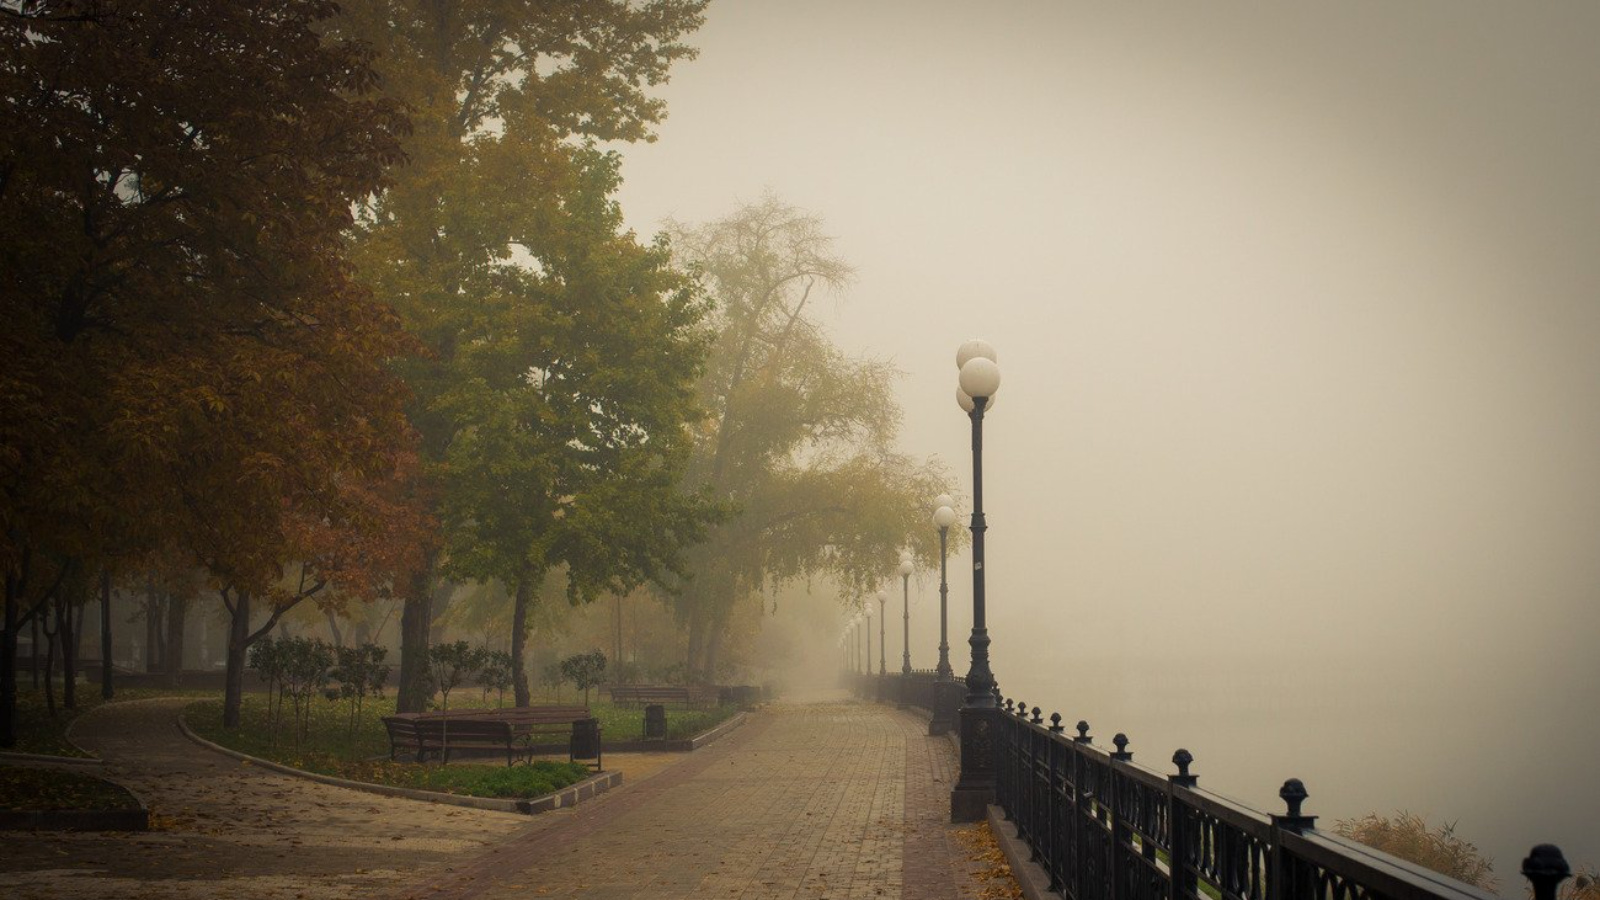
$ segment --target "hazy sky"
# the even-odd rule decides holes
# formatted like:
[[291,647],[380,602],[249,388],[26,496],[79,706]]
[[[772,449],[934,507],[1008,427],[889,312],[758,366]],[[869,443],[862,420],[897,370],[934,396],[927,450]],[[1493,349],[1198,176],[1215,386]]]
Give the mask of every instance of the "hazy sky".
[[[1439,782],[1393,806],[1424,803],[1497,851],[1503,887],[1515,888],[1513,852],[1550,839],[1600,865],[1600,858],[1600,351],[1600,4],[1102,4],[720,1],[696,41],[703,55],[675,71],[659,144],[627,149],[623,210],[646,235],[666,216],[704,222],[768,191],[822,216],[859,278],[826,313],[842,345],[898,364],[906,451],[942,457],[969,484],[966,421],[953,403],[955,347],[970,336],[994,342],[1005,380],[986,432],[991,624],[999,679],[1078,719],[1081,709],[1138,709],[1137,684],[1204,706],[1208,683],[1269,684],[1267,706],[1321,697],[1374,769],[1406,756]],[[1376,723],[1419,719],[1430,724],[1419,734],[1378,734]],[[1269,798],[1286,773],[1269,766],[1257,777]],[[971,602],[960,563],[951,599]],[[922,584],[918,611],[935,609],[936,592]],[[1171,741],[1146,748],[1154,765],[1171,753]],[[1311,806],[1355,787],[1317,788]],[[924,647],[933,617],[915,620]]]

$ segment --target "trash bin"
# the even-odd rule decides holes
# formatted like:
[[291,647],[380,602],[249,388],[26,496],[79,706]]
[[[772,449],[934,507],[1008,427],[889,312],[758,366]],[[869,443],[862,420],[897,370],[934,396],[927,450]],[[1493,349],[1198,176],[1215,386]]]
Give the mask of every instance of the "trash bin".
[[575,762],[592,760],[596,771],[600,770],[602,765],[602,748],[601,733],[602,729],[599,719],[591,718],[574,720],[569,749],[569,761]]
[[649,740],[665,740],[667,732],[665,707],[661,704],[649,704],[644,707],[644,739]]

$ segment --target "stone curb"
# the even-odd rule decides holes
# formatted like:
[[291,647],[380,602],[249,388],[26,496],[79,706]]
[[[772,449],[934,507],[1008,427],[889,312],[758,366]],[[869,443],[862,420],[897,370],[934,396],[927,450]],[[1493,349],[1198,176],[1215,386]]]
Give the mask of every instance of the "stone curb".
[[39,763],[68,765],[73,766],[104,766],[104,760],[94,757],[70,757],[42,754],[6,751],[0,751],[0,762]]
[[574,805],[620,785],[623,779],[622,772],[603,772],[556,792],[531,799],[509,799],[474,797],[354,781],[302,770],[245,754],[222,746],[201,737],[188,727],[181,711],[176,722],[185,736],[200,746],[265,769],[329,785],[393,797],[509,813],[534,814]]
[[1018,883],[1026,900],[1061,900],[1061,895],[1049,890],[1050,877],[1037,863],[1030,861],[1031,849],[1018,838],[1015,826],[1004,818],[1004,809],[992,804],[987,807],[987,820],[994,836],[1010,866],[1014,880]]
[[[745,723],[747,713],[740,712],[707,731],[689,739],[667,740],[644,740],[613,742],[601,742],[604,753],[655,752],[690,752],[717,740]],[[553,754],[566,751],[568,746],[560,744],[540,744],[527,749],[536,754]],[[499,751],[487,751],[482,754],[486,756]],[[463,756],[470,751],[462,751]]]
[[149,827],[149,809],[141,805],[138,809],[125,810],[63,810],[29,811],[0,810],[0,831],[23,830],[52,831],[146,831]]

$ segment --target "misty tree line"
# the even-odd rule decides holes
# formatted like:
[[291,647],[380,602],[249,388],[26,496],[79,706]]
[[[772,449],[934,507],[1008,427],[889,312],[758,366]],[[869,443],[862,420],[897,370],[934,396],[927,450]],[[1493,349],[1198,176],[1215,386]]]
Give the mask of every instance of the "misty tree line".
[[527,704],[526,641],[541,604],[577,604],[648,588],[683,626],[688,677],[707,681],[724,668],[732,613],[772,583],[825,574],[849,601],[869,590],[945,484],[940,470],[892,451],[896,412],[886,364],[843,354],[810,316],[816,298],[849,282],[819,220],[770,197],[705,226],[674,224],[650,242],[627,230],[615,199],[621,163],[609,142],[651,140],[665,106],[648,92],[695,51],[683,41],[702,23],[704,0],[573,2],[559,14],[512,1],[465,4],[441,18],[419,0],[221,4],[176,15],[156,0],[102,6],[55,0],[5,0],[0,18],[0,212],[0,297],[8,327],[0,337],[0,561],[6,572],[0,667],[0,746],[14,743],[17,634],[39,625],[67,655],[85,603],[161,583],[170,636],[197,602],[215,604],[226,620],[225,724],[237,724],[248,653],[301,603],[337,617],[381,597],[401,602],[398,708],[420,710],[439,687],[428,653],[436,595],[454,583],[502,584],[511,613],[511,692]]

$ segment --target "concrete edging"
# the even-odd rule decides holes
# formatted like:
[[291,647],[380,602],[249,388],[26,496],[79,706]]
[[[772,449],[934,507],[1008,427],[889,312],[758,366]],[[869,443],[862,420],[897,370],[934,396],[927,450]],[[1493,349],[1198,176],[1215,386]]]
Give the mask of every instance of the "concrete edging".
[[73,766],[104,766],[104,760],[96,757],[71,757],[10,751],[0,751],[0,763],[9,762],[55,764]]
[[1025,900],[1061,900],[1061,895],[1049,890],[1050,877],[1041,866],[1030,860],[1031,850],[1018,836],[1016,827],[1004,818],[1004,809],[992,804],[987,806],[987,820],[996,841],[1010,865],[1013,877],[1020,887]]
[[473,797],[355,781],[306,771],[252,756],[211,742],[192,731],[185,720],[184,712],[180,711],[177,720],[178,728],[188,739],[205,748],[269,770],[330,785],[392,797],[510,813],[535,814],[569,806],[594,797],[620,785],[623,781],[621,772],[602,772],[553,793],[529,799]]
[[0,831],[23,830],[56,831],[145,831],[149,829],[149,809],[141,806],[136,809],[102,810],[86,810],[82,809],[30,811],[0,810]]
[[[739,712],[705,732],[688,739],[668,740],[642,740],[615,742],[601,742],[604,753],[629,752],[690,752],[721,738],[745,722],[747,713]],[[568,749],[563,744],[541,744],[528,748],[534,753],[560,753]]]

